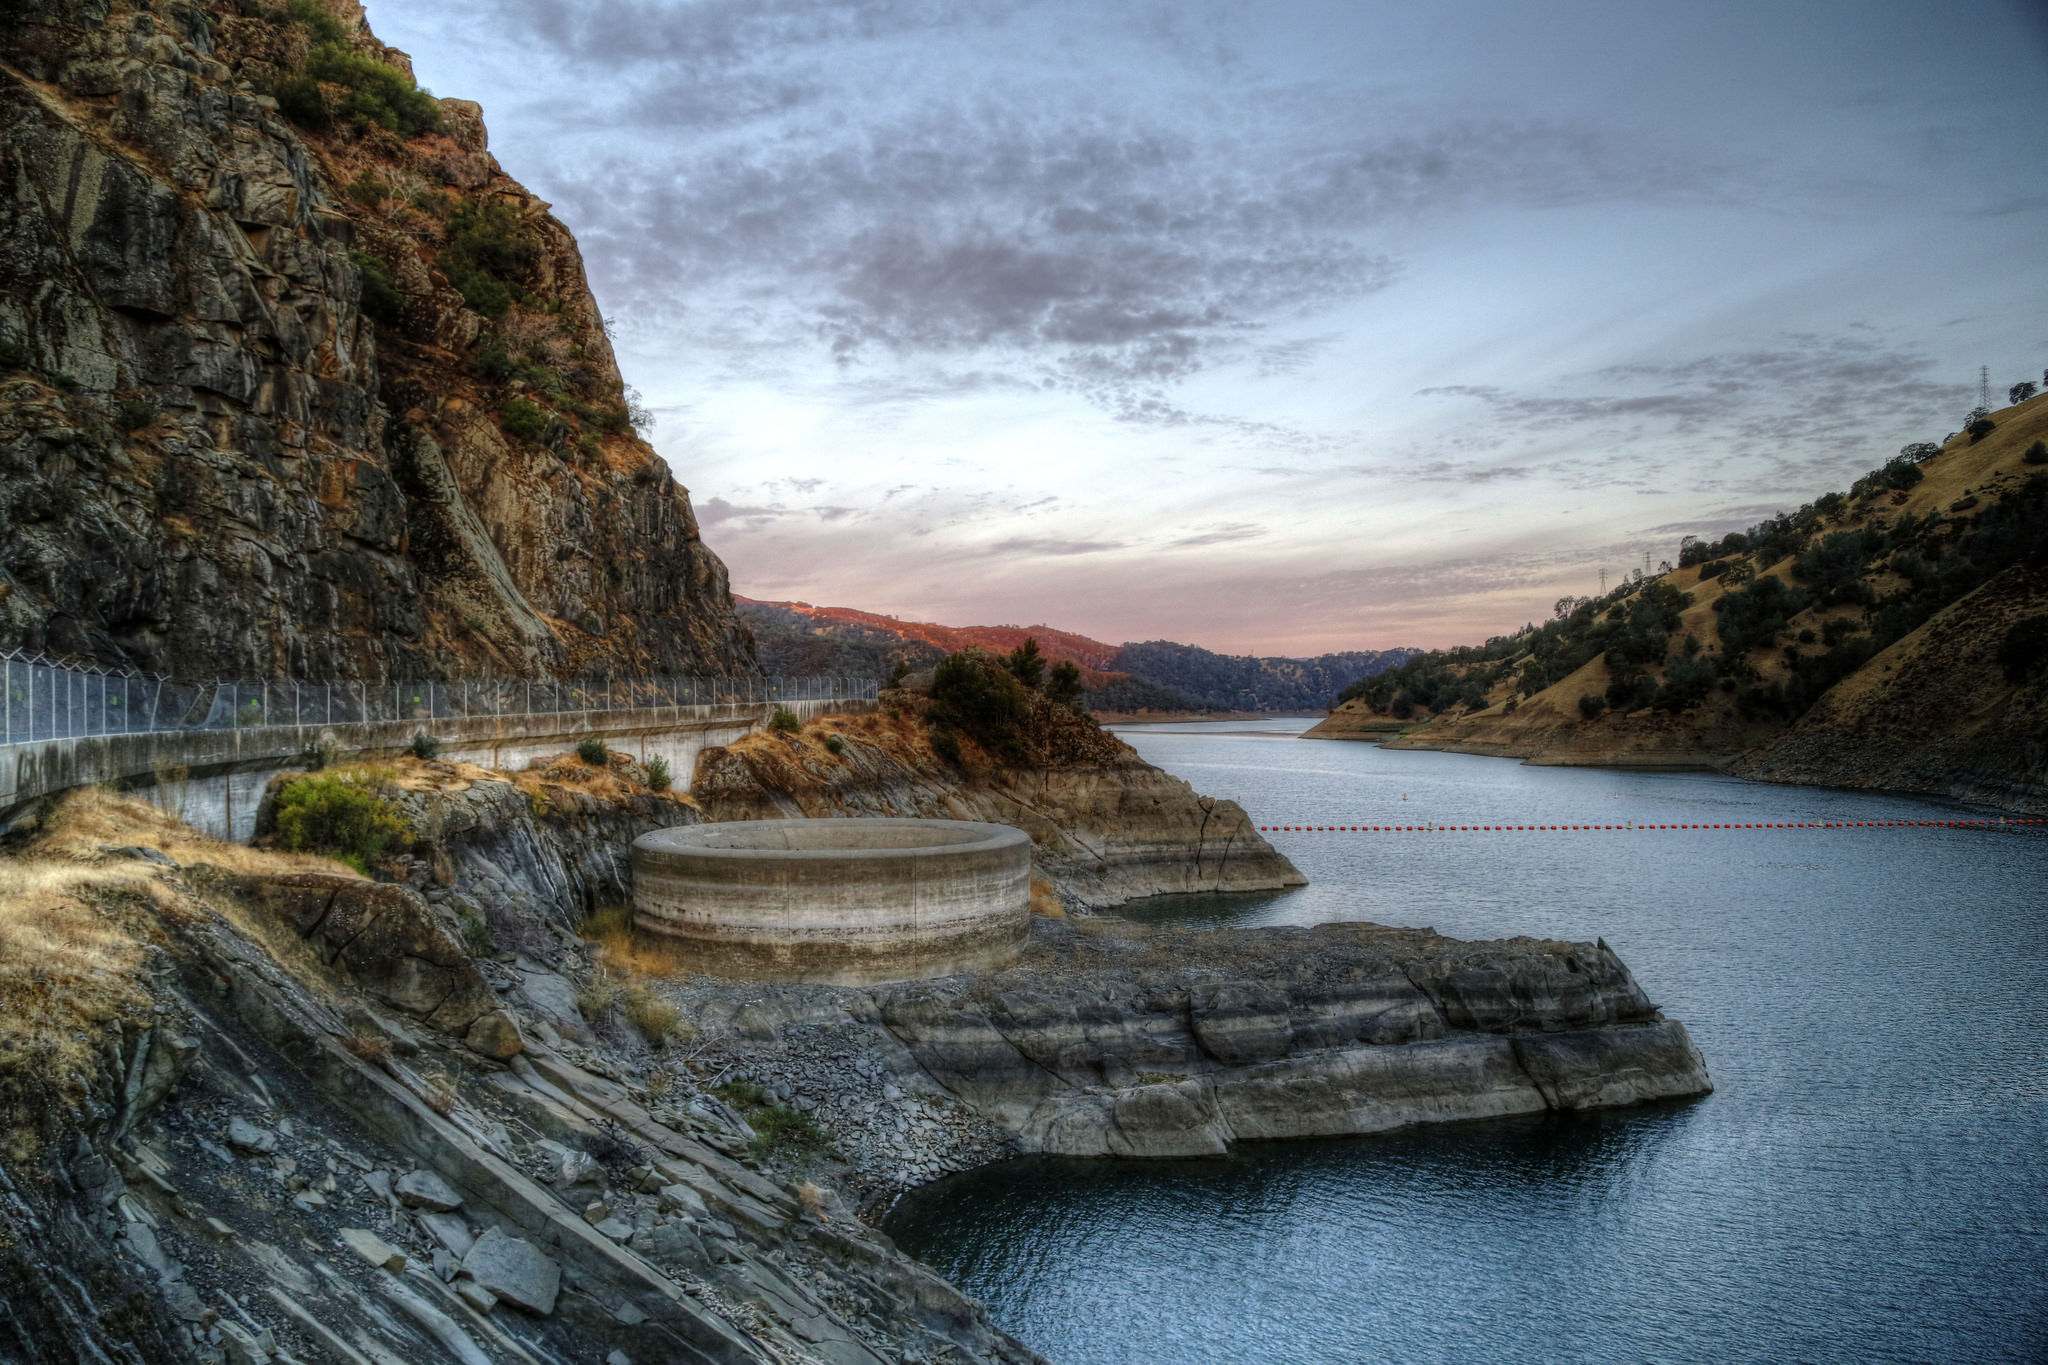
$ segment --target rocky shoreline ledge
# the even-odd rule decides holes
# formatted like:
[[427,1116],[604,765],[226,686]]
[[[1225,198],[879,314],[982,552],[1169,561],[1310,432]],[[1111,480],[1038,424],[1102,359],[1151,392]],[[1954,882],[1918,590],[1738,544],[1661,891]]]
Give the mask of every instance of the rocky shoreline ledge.
[[1245,930],[1170,930],[1099,918],[1037,922],[1022,962],[994,975],[861,989],[695,982],[676,987],[676,998],[705,1030],[707,1058],[816,1116],[855,1156],[842,1177],[868,1203],[1003,1154],[1174,1157],[1220,1154],[1238,1141],[1365,1134],[1421,1123],[1600,1108],[1703,1095],[1712,1089],[1704,1061],[1681,1024],[1663,1017],[1608,946],[1517,939],[1478,943],[1363,923]]

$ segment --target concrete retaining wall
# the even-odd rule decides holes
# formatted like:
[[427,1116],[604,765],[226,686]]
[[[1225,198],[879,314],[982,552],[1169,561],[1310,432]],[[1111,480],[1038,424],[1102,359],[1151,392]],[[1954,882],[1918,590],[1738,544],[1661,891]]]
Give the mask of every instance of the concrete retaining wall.
[[733,741],[765,725],[779,704],[803,718],[871,710],[872,702],[822,700],[662,707],[507,716],[426,719],[323,726],[265,726],[218,730],[144,732],[55,739],[0,747],[0,831],[7,829],[32,803],[78,786],[105,785],[147,796],[176,817],[215,837],[244,841],[252,837],[263,792],[275,775],[308,767],[308,755],[319,749],[350,756],[382,757],[404,752],[419,732],[438,738],[445,756],[500,769],[525,767],[533,758],[565,751],[592,735],[642,761],[656,756],[667,759],[677,788],[687,790],[701,749]]
[[633,850],[635,917],[640,928],[684,944],[691,965],[719,975],[856,984],[934,977],[1001,966],[1014,958],[1027,935],[1031,842],[1026,834],[1010,826],[964,821],[846,818],[739,822],[655,831],[636,840]]

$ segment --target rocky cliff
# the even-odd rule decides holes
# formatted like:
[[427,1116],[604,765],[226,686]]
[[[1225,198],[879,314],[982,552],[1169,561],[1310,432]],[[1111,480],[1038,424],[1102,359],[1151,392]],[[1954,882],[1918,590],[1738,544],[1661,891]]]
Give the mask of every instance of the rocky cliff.
[[278,8],[228,0],[159,4],[48,0],[0,7],[0,567],[0,642],[189,676],[412,677],[590,671],[728,673],[753,666],[752,641],[733,614],[722,564],[702,545],[686,493],[642,439],[571,235],[491,157],[477,105],[417,92],[406,56],[376,42],[353,0],[300,0]]

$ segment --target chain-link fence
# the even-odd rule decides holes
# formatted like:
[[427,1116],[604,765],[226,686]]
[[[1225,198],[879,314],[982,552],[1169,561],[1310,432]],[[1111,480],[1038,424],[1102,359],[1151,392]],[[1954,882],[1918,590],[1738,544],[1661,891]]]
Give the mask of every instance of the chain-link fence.
[[520,716],[658,708],[732,708],[785,702],[874,700],[880,687],[876,679],[841,676],[518,679],[388,682],[219,681],[194,683],[11,652],[0,656],[4,684],[0,744],[107,734]]

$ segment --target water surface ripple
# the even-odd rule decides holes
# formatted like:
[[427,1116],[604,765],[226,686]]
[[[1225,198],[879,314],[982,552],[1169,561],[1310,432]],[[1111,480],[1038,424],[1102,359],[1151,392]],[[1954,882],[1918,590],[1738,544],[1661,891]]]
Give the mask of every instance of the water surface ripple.
[[[1159,1163],[1018,1160],[939,1184],[903,1202],[889,1224],[898,1241],[986,1301],[1009,1331],[1063,1362],[1656,1359],[2048,1359],[2048,838],[2038,833],[1897,829],[1411,836],[1275,834],[1313,883],[1290,894],[1148,901],[1129,913],[1190,923],[1280,924],[1361,918],[1475,938],[1519,934],[1608,940],[1663,1008],[1687,1023],[1706,1055],[1718,1093],[1694,1104],[1586,1118],[1512,1120],[1337,1141],[1250,1145],[1224,1160]],[[1290,739],[1300,721],[1125,729],[1143,756],[1209,792],[1238,799],[1260,823],[1726,822],[1940,817],[1953,812],[1924,802],[1686,775],[1535,768],[1499,760]]]

